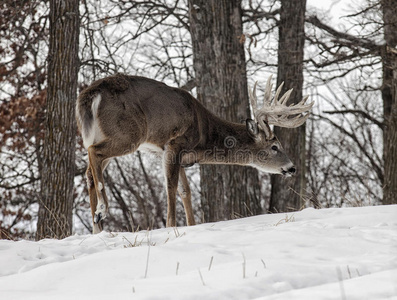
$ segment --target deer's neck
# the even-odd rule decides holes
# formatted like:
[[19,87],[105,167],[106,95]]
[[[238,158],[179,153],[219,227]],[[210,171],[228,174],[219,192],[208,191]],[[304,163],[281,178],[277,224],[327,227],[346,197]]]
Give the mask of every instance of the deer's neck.
[[248,135],[245,124],[234,123],[223,120],[215,116],[208,125],[208,126],[203,133],[205,136],[205,142],[200,146],[199,160],[198,162],[202,164],[230,164],[247,165],[250,161],[250,147],[254,142],[252,138]]

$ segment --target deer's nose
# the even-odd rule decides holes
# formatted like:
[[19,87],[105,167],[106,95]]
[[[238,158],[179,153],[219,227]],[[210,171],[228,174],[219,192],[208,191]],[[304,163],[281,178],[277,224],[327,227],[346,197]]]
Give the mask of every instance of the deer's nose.
[[292,167],[288,169],[288,172],[292,174],[294,174],[296,171],[295,167]]

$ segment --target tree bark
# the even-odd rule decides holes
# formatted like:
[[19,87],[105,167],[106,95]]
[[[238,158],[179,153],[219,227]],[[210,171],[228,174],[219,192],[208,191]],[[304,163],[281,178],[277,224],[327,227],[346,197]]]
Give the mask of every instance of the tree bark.
[[384,162],[384,185],[383,204],[397,204],[397,115],[397,52],[396,48],[397,44],[397,8],[395,0],[384,0],[381,2],[382,6],[384,26],[384,36],[386,45],[382,53],[383,73],[382,95],[384,111],[384,121],[385,125],[383,134],[384,146],[383,156]]
[[[204,104],[208,109],[217,115],[229,121],[240,122],[246,119],[249,115],[249,103],[247,85],[242,24],[241,0],[189,0],[190,29],[192,38],[194,65],[198,100]],[[201,203],[205,221],[209,222],[258,214],[262,212],[260,205],[260,188],[257,170],[238,166],[212,165],[200,166],[201,176]]]
[[69,236],[72,232],[72,211],[75,168],[75,138],[76,134],[75,113],[75,104],[77,88],[77,79],[79,63],[78,54],[79,28],[79,0],[62,1],[50,0],[50,40],[48,60],[48,83],[46,108],[47,112],[46,121],[46,129],[43,150],[43,164],[41,180],[41,200],[39,208],[36,239],[49,238],[63,238]]
[[[281,0],[279,31],[278,62],[278,68],[277,87],[284,81],[285,83],[282,93],[292,88],[294,89],[288,104],[297,103],[302,100],[304,44],[305,38],[304,31],[306,0],[299,0],[295,1],[285,0]],[[274,132],[284,147],[287,153],[296,166],[297,172],[294,177],[286,179],[278,175],[272,175],[271,180],[272,188],[271,193],[270,206],[269,210],[272,212],[283,212],[300,209],[303,204],[303,198],[305,194],[306,183],[305,174],[306,165],[305,156],[305,124],[295,129],[288,129],[275,127]]]

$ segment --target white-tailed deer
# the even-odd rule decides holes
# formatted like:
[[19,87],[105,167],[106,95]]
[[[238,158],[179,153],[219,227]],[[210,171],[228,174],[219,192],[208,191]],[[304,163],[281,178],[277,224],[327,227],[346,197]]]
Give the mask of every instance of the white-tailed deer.
[[148,78],[118,74],[94,82],[79,95],[76,112],[78,126],[83,138],[84,145],[88,150],[89,163],[86,174],[93,220],[93,234],[102,230],[102,220],[106,217],[108,202],[104,186],[103,172],[111,158],[131,153],[139,149],[153,151],[162,156],[166,181],[168,210],[167,211],[167,226],[176,226],[176,196],[177,190],[182,198],[188,225],[195,225],[191,202],[191,194],[184,168],[196,164],[231,164],[251,166],[263,171],[289,176],[295,173],[295,168],[271,130],[269,125],[293,128],[301,125],[306,121],[313,103],[306,104],[307,96],[297,105],[285,106],[292,90],[287,92],[278,100],[282,87],[278,87],[274,99],[271,95],[272,86],[269,79],[266,86],[264,104],[262,108],[257,108],[256,83],[250,94],[250,99],[254,112],[255,120],[247,119],[246,124],[232,123],[215,116],[185,90],[168,86],[163,83]]

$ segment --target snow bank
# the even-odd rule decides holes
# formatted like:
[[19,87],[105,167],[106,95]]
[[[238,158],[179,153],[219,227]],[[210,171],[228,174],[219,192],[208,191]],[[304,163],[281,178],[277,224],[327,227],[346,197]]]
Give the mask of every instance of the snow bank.
[[174,229],[170,228],[138,233],[115,233],[103,232],[97,235],[77,235],[61,240],[43,240],[39,242],[23,241],[0,241],[0,299],[96,299],[217,299],[397,299],[397,205],[389,206],[316,210],[307,209],[297,213],[265,215],[235,220]]

